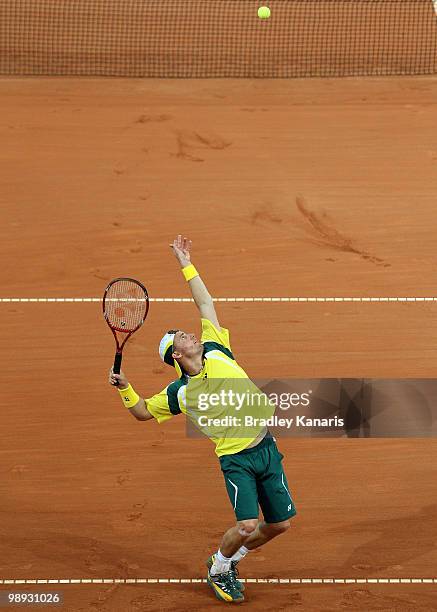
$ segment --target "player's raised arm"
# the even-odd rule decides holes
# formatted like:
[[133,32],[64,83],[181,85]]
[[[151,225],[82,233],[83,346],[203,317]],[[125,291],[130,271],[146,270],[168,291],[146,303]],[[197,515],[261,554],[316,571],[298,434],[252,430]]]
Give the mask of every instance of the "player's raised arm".
[[192,241],[186,238],[178,235],[171,245],[172,249],[181,267],[185,277],[189,284],[195,303],[199,310],[201,317],[207,319],[212,322],[217,329],[221,329],[217,316],[212,298],[207,289],[203,281],[192,263],[190,253]]

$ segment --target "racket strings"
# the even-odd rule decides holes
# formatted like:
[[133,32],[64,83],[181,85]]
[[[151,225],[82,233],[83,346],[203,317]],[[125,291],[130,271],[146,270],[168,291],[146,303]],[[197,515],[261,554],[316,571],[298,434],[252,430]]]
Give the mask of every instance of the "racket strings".
[[105,315],[110,325],[119,331],[124,331],[129,332],[135,330],[144,320],[147,313],[148,301],[143,289],[135,283],[128,280],[121,280],[112,284],[106,295],[105,302]]

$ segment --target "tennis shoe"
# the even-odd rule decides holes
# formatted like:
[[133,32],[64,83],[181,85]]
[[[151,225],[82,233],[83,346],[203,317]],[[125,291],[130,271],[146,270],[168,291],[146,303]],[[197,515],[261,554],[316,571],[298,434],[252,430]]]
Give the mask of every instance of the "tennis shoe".
[[[238,576],[237,561],[233,561],[232,560],[231,565],[229,572],[233,573],[233,578],[235,583],[239,591],[242,592],[246,589],[245,588],[244,584],[240,582],[237,578]],[[214,563],[215,559],[215,554],[212,554],[209,558],[206,563],[208,570],[210,571]]]
[[211,575],[210,571],[208,571],[207,582],[214,592],[215,596],[220,600],[229,603],[239,603],[244,601],[244,596],[237,586],[233,570],[230,569],[229,571],[215,575]]

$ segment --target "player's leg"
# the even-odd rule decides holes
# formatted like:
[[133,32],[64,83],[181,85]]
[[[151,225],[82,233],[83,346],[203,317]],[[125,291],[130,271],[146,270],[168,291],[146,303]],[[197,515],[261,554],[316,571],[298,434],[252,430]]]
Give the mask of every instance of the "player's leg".
[[230,558],[235,554],[242,545],[246,543],[251,536],[257,529],[259,523],[258,518],[250,519],[238,521],[237,525],[229,529],[224,535],[220,547],[221,552],[225,557]]
[[247,456],[237,454],[221,458],[221,465],[229,498],[232,504],[238,523],[224,534],[219,550],[208,559],[207,564],[209,570],[208,575],[208,582],[213,589],[217,597],[225,601],[242,601],[244,598],[242,594],[244,587],[236,578],[236,571],[232,558],[255,530],[257,526],[259,509],[256,482],[250,460]]
[[236,564],[243,559],[248,552],[264,544],[287,531],[290,526],[290,518],[296,514],[294,504],[290,494],[286,477],[282,465],[283,455],[278,451],[274,439],[270,437],[262,442],[259,447],[255,447],[251,453],[251,461],[256,477],[258,500],[264,515],[264,521],[259,522],[255,529],[244,542],[238,551],[233,554],[232,561],[236,574]]
[[264,521],[260,521],[253,532],[246,540],[243,545],[248,550],[252,550],[261,546],[277,536],[286,532],[290,527],[290,520],[273,523],[267,523]]
[[241,550],[244,543],[257,528],[258,519],[249,519],[247,520],[239,521],[236,526],[232,527],[224,534],[219,550],[210,557],[207,562],[208,572],[208,582],[218,598],[225,601],[232,602],[238,602],[243,601],[244,597],[242,593],[244,590],[244,585],[237,579],[238,573],[236,569],[237,562],[233,558],[236,553]]
[[214,564],[211,569],[212,573],[218,573],[229,570],[232,557],[256,529],[258,524],[258,515],[259,511],[257,487],[249,457],[243,456],[226,457],[221,463],[227,491],[238,523],[224,534],[219,550],[215,556]]
[[274,439],[270,438],[257,455],[257,488],[259,501],[264,517],[264,521],[260,522],[257,528],[244,545],[249,550],[253,549],[286,532],[290,526],[290,519],[295,516],[296,511],[282,464],[283,455],[278,450]]

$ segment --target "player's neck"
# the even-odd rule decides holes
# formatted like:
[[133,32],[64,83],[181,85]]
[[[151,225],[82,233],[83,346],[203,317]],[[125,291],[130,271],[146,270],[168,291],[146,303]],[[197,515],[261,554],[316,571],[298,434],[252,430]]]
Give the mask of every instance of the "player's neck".
[[203,355],[201,354],[189,359],[188,359],[182,364],[181,364],[184,370],[189,376],[193,376],[199,374],[203,367]]

